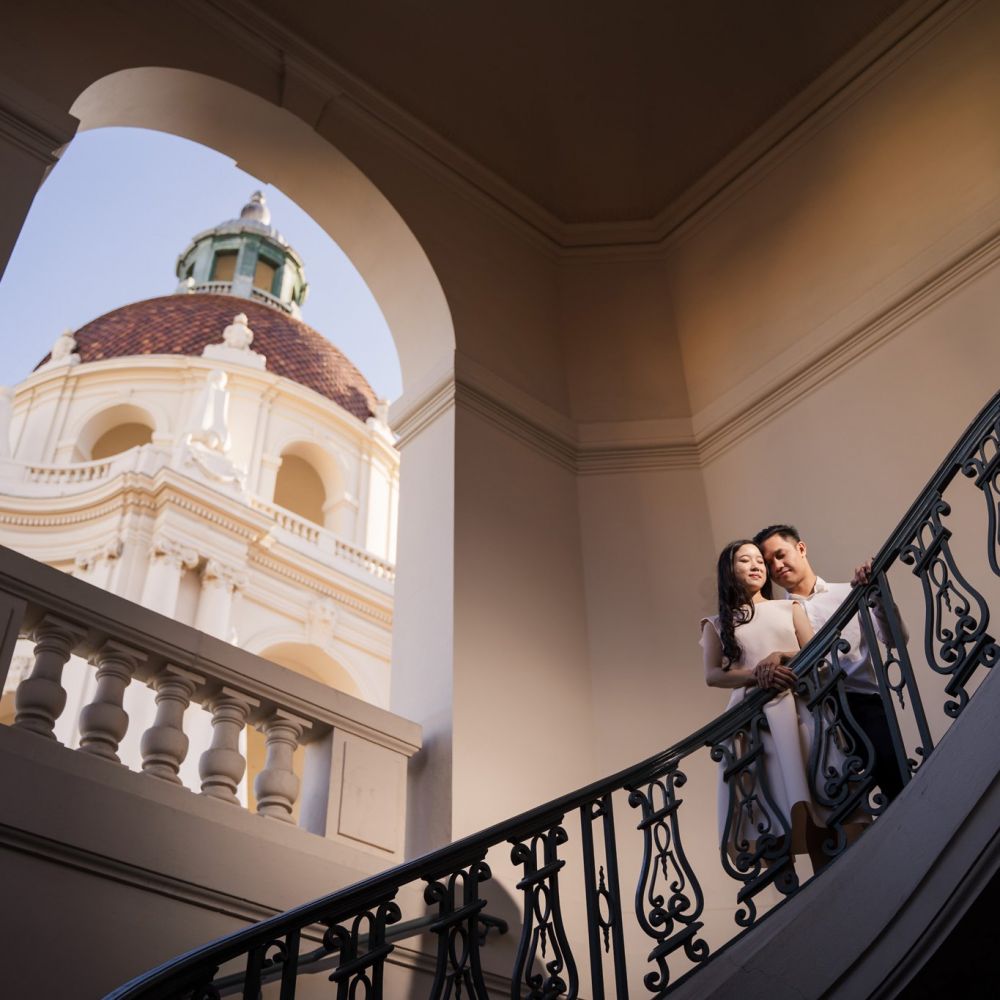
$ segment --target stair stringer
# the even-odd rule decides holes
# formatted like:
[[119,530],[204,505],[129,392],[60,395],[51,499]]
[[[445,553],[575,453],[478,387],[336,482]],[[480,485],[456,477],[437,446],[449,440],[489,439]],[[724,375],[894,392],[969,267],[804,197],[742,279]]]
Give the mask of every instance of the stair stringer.
[[995,724],[1000,715],[1000,679],[989,676],[893,806],[854,846],[753,930],[736,941],[671,991],[671,1000],[788,1000],[892,998],[916,973],[1000,867],[1000,743]]

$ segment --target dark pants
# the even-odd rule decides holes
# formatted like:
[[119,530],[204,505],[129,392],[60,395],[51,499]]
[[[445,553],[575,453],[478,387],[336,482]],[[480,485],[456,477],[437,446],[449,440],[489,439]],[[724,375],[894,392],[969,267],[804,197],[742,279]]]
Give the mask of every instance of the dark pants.
[[880,695],[854,692],[847,692],[847,701],[849,710],[872,744],[875,756],[872,772],[877,783],[890,803],[899,794],[903,787],[903,783],[892,742],[892,738]]

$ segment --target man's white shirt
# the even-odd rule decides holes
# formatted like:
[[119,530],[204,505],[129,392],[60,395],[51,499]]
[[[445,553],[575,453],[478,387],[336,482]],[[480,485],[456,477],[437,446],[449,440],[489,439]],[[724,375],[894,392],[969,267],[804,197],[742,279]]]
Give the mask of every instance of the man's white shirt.
[[[840,654],[840,664],[846,673],[845,689],[851,692],[875,694],[879,691],[869,651],[862,633],[858,616],[853,616],[841,631],[841,637],[850,644],[849,652]],[[852,587],[847,583],[828,583],[818,577],[813,591],[809,596],[786,594],[786,599],[797,601],[802,605],[813,628],[818,632],[850,594]]]

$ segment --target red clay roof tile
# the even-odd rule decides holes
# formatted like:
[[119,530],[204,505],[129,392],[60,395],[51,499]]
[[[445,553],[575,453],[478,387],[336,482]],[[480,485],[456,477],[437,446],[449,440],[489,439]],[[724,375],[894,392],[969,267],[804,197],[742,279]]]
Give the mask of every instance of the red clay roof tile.
[[170,295],[129,304],[89,322],[74,333],[82,363],[136,355],[165,354],[200,356],[205,345],[221,343],[223,331],[238,313],[245,313],[255,337],[250,348],[266,356],[266,369],[305,386],[330,399],[363,421],[373,414],[376,395],[363,375],[343,353],[307,324],[273,308],[249,300],[226,295],[197,293]]

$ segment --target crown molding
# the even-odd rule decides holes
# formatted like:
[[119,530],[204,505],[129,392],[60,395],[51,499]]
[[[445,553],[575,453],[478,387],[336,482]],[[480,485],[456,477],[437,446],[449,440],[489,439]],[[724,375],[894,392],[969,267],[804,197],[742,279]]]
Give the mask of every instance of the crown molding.
[[720,212],[890,74],[980,0],[909,0],[653,218],[603,223],[570,223],[561,219],[355,75],[246,0],[178,0],[186,12],[213,27],[279,75],[279,103],[318,131],[335,111],[348,115],[393,144],[408,159],[554,257],[566,256],[647,258],[661,256]]
[[24,152],[47,167],[53,165],[58,159],[60,150],[75,136],[79,123],[78,119],[44,100],[8,78],[0,76],[0,138]]
[[694,415],[692,422],[703,465],[708,464],[793,406],[805,396],[822,386],[886,342],[982,273],[1000,263],[1000,207],[998,203],[989,230],[970,239],[945,262],[914,277],[899,290],[850,325],[835,332],[821,350],[812,352],[803,361],[779,356],[762,374],[757,376],[752,387],[726,396]]
[[[950,255],[940,264],[940,246],[932,247],[936,261],[916,264],[897,283],[896,292],[884,291],[859,305],[854,319],[837,316],[827,327],[816,330],[812,348],[802,352],[803,339],[732,392],[687,418],[609,422],[576,422],[500,378],[482,366],[457,354],[455,369],[440,374],[424,393],[406,401],[405,428],[400,447],[456,404],[486,420],[500,430],[578,476],[701,469],[866,356],[989,269],[1000,265],[1000,201],[976,213],[976,218],[952,231]],[[990,228],[982,227],[981,215],[990,218]]]

